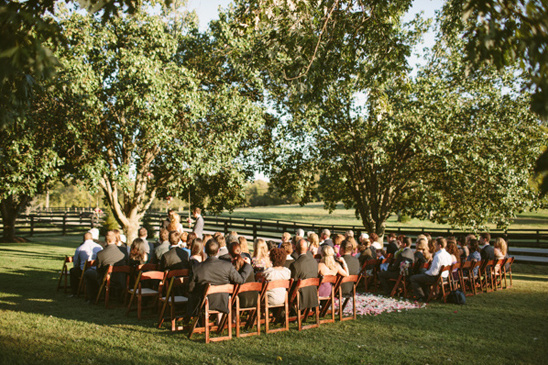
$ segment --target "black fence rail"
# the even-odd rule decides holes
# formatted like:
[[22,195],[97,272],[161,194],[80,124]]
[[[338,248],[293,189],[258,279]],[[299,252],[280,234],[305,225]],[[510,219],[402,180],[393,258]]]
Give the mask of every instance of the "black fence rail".
[[[206,216],[204,230],[212,232],[222,232],[226,234],[231,231],[235,231],[250,238],[279,239],[284,232],[288,232],[293,235],[297,229],[302,229],[306,232],[312,231],[319,234],[323,229],[327,228],[333,233],[343,234],[349,230],[353,230],[356,237],[365,231],[363,227],[352,225],[335,225],[317,224],[280,220],[258,219],[227,216]],[[103,215],[98,215],[91,209],[75,208],[63,211],[53,209],[46,211],[37,211],[27,215],[20,216],[16,223],[16,234],[20,236],[28,236],[48,234],[61,235],[78,232],[102,225]],[[548,229],[511,229],[507,230],[494,230],[490,232],[492,237],[503,237],[508,241],[510,254],[515,256],[517,262],[524,262],[548,264]],[[453,236],[457,237],[471,233],[467,231],[441,228],[419,227],[387,227],[386,232],[400,234],[415,238],[420,234],[429,233],[434,237],[439,236]],[[149,211],[145,217],[152,225],[157,232],[166,218],[165,212]],[[183,222],[188,212],[180,212]]]

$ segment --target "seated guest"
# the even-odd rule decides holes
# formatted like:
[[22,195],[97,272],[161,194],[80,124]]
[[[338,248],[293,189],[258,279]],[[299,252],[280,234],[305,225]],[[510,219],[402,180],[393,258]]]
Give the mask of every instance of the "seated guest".
[[189,255],[188,251],[179,247],[180,237],[180,233],[176,231],[173,231],[169,233],[170,250],[163,255],[160,262],[160,270],[170,270],[187,269],[190,267],[189,260]]
[[[353,249],[354,247],[352,243],[356,241],[352,238],[344,240],[341,245],[340,251],[341,255],[341,259],[346,263],[348,270],[348,275],[358,275],[361,267],[359,261],[356,257],[352,256]],[[342,294],[349,294],[352,292],[353,284],[351,283],[346,283],[342,284]]]
[[225,237],[226,247],[229,248],[232,242],[239,242],[239,238],[237,232],[233,231],[232,231]]
[[388,236],[388,243],[386,251],[387,256],[388,255],[390,254],[395,255],[396,251],[398,251],[400,247],[400,245],[394,233],[390,233]]
[[268,248],[266,242],[262,239],[256,239],[254,243],[254,250],[252,260],[252,264],[253,268],[256,272],[258,271],[262,271],[267,268],[272,267],[271,263],[268,256]]
[[[445,238],[439,236],[435,241],[435,254],[430,268],[423,274],[418,274],[411,276],[410,281],[415,296],[419,301],[423,301],[426,299],[425,288],[430,285],[435,283],[440,272],[441,266],[450,266],[452,261],[451,257],[445,249],[447,245]],[[441,277],[448,278],[448,272],[443,272]]]
[[475,238],[475,236],[470,234],[463,239],[462,237],[459,241],[459,251],[461,260],[459,261],[463,262],[467,260],[466,259],[469,255],[470,253],[468,247],[468,241],[473,238]]
[[293,250],[293,245],[289,242],[284,242],[281,248],[285,251],[287,256],[285,262],[285,267],[289,269],[290,265],[295,261],[294,257],[292,255],[294,251]]
[[[480,252],[479,243],[477,239],[473,238],[468,241],[468,248],[470,253],[468,257],[467,256],[466,261],[477,261],[475,262],[481,261],[481,256]],[[474,270],[474,276],[477,276],[479,271],[479,267],[475,267]]]
[[140,238],[145,244],[145,251],[148,257],[150,257],[151,252],[155,251],[154,250],[154,244],[151,242],[147,241],[148,233],[146,228],[143,227],[138,230],[138,238]]
[[308,238],[309,246],[308,251],[313,255],[311,256],[315,257],[320,254],[319,253],[319,238],[317,234],[313,232],[309,234]]
[[[371,233],[370,232],[369,237],[371,241],[371,246],[375,248],[376,252],[378,250],[383,250],[384,245],[383,244],[382,242],[379,242],[379,238],[377,234],[375,233]],[[379,256],[379,254],[377,254],[377,259]]]
[[335,234],[332,239],[334,252],[337,259],[338,258],[340,257],[340,246],[344,238],[345,237],[339,234]]
[[428,270],[423,268],[424,264],[430,262],[432,258],[431,254],[428,247],[428,243],[426,238],[420,238],[417,240],[416,249],[414,255],[414,259],[417,269],[417,271],[413,274],[422,274]]
[[180,236],[180,247],[182,248],[186,248],[190,250],[190,246],[188,243],[188,232],[184,231]]
[[169,236],[169,231],[165,229],[161,229],[160,232],[160,244],[154,251],[154,256],[153,260],[150,261],[153,263],[158,263],[160,262],[162,257],[165,253],[169,251],[170,247]]
[[[230,284],[243,284],[252,272],[252,267],[248,263],[244,263],[240,272],[229,262],[217,258],[219,246],[215,239],[210,239],[206,244],[205,250],[208,257],[203,263],[197,265],[193,268],[189,283],[189,291],[188,314],[195,315],[204,293],[207,284],[217,285]],[[210,309],[226,313],[228,312],[229,298],[229,294],[213,294],[208,297]]]
[[229,254],[226,241],[224,236],[222,235],[218,235],[215,237],[214,235],[214,239],[215,239],[219,246],[219,254],[218,252],[219,257]]
[[[212,235],[208,234],[203,234],[202,242],[203,242],[205,246],[205,242],[206,243],[211,239],[213,238]],[[191,244],[188,240],[190,240],[191,235],[195,235],[192,237],[197,238],[196,234],[192,232],[188,234],[190,235],[187,241],[189,246]]]
[[[282,248],[276,248],[270,251],[269,256],[272,263],[273,267],[267,269],[262,272],[262,276],[266,281],[287,280],[291,279],[291,271],[284,265],[287,257],[287,252]],[[285,288],[276,288],[267,291],[266,293],[268,300],[268,304],[271,306],[275,306],[284,303],[286,290]]]
[[247,239],[243,236],[240,236],[238,239],[242,253],[242,257],[247,258],[250,260],[251,260],[251,256],[249,252],[249,248]]
[[320,240],[319,244],[320,246],[327,245],[333,247],[333,243],[330,237],[331,237],[331,233],[329,229],[323,229],[320,236]]
[[[266,241],[266,242],[269,253],[272,249],[282,247],[279,244],[272,240],[270,240]],[[283,246],[283,243],[282,244]]]
[[[336,276],[338,274],[344,277],[348,276],[348,267],[344,259],[339,259],[340,263],[335,260],[335,254],[334,249],[328,245],[323,245],[321,252],[322,257],[318,266],[318,276],[334,275]],[[326,297],[330,295],[331,291],[332,283],[322,283],[319,288],[318,291],[320,297]],[[333,242],[335,242],[335,238],[334,236]]]
[[[497,237],[494,244],[494,250],[495,260],[499,260],[507,258],[507,246],[506,242],[503,238],[499,237]],[[498,273],[500,270],[500,265],[496,265],[495,268],[495,273]]]
[[[117,266],[122,265],[127,265],[127,255],[116,246],[116,234],[112,231],[108,231],[105,238],[106,244],[105,248],[97,253],[96,264],[96,270],[93,268],[88,269],[84,274],[84,278],[86,281],[86,289],[88,302],[94,301],[97,295],[98,290],[109,265]],[[113,293],[116,293],[125,288],[125,274],[119,273],[115,273],[121,275],[112,275],[111,280],[111,288]]]
[[102,246],[94,242],[93,238],[92,233],[88,232],[84,234],[84,241],[75,251],[73,259],[73,268],[70,269],[70,278],[71,292],[73,296],[77,294],[78,287],[80,278],[86,262],[90,260],[95,260],[98,252],[102,250]]
[[204,251],[203,242],[201,239],[197,238],[193,240],[191,250],[190,262],[191,266],[194,266],[195,264],[203,262],[207,257]]
[[133,242],[130,248],[129,259],[129,265],[134,266],[144,264],[148,262],[149,257],[146,251],[148,247],[148,244],[140,238],[136,238]]
[[291,238],[291,237],[290,233],[286,232],[284,232],[281,237],[281,241],[279,245],[280,249],[281,247],[281,245],[285,242],[290,242]]
[[[291,246],[293,250],[293,251],[291,254],[292,257],[295,261],[298,257],[298,255],[295,251],[296,244],[303,238],[299,236],[294,236],[290,241]],[[308,252],[307,252],[307,253],[311,254]]]
[[449,237],[447,240],[447,246],[446,250],[451,256],[453,265],[454,264],[460,262],[460,254],[456,240],[454,237]]
[[410,237],[406,237],[401,241],[399,242],[400,248],[395,254],[394,259],[386,271],[381,271],[379,274],[379,279],[382,287],[386,296],[390,295],[395,282],[390,281],[390,279],[397,279],[400,274],[402,264],[406,263],[408,264],[412,264],[414,260],[414,254],[411,248],[412,241]]
[[[308,243],[303,238],[297,243],[296,250],[298,257],[290,266],[291,276],[295,281],[296,284],[299,279],[318,278],[318,264],[312,256],[307,254]],[[313,287],[308,287],[300,290],[300,294],[302,298],[301,307],[300,309],[318,307],[318,291]]]
[[[233,240],[229,246],[229,254],[231,258],[231,262],[238,272],[238,273],[242,274],[245,265],[250,263],[249,259],[245,259],[241,254],[241,247],[239,242]],[[240,302],[240,307],[244,308],[256,306],[257,302],[257,295],[254,291],[238,294]],[[245,282],[247,283],[251,282],[255,282],[255,276],[253,270],[250,270],[249,274]]]
[[484,245],[480,252],[482,260],[494,260],[495,258],[494,252],[494,248],[491,244],[490,246],[490,241],[491,237],[489,233],[484,233],[480,234],[480,245]]

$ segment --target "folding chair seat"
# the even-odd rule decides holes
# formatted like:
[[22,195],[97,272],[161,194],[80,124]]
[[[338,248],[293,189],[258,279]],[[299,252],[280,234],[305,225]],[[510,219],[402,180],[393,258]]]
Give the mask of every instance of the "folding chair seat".
[[[141,314],[143,307],[143,298],[149,298],[152,300],[152,304],[147,308],[155,308],[158,302],[165,275],[164,271],[139,271],[134,287],[127,292],[131,295],[129,303],[126,312],[127,316],[132,309],[132,306],[135,296],[137,296],[137,303],[138,319],[141,319]],[[146,284],[147,281],[159,281],[158,288],[149,288]]]
[[430,285],[429,295],[427,301],[428,302],[435,297],[440,297],[445,303],[448,295],[450,291],[450,285],[449,278],[445,278],[441,275],[446,271],[450,276],[450,270],[451,266],[447,265],[446,267],[442,265],[434,283]]
[[84,268],[80,276],[79,283],[77,291],[77,295],[78,297],[83,290],[85,298],[85,299],[89,299],[87,297],[86,289],[85,291],[86,283],[85,285],[84,275],[87,270],[94,266],[96,266],[96,261],[94,260],[89,260],[84,264]]
[[[337,284],[336,293],[338,294],[339,310],[339,320],[344,321],[354,319],[356,319],[356,289],[359,282],[360,277],[357,275],[350,275],[346,277],[341,277]],[[348,301],[352,298],[353,312],[352,316],[344,317],[344,309],[348,303]],[[348,294],[344,294],[342,290],[342,283],[353,283],[352,293]]]
[[129,278],[128,283],[129,283],[128,288],[133,288],[135,284],[135,282],[139,274],[139,272],[154,271],[158,271],[158,264],[146,263],[148,264],[144,264],[136,265],[131,266]]
[[[65,257],[62,268],[59,278],[57,287],[57,291],[62,288],[62,290],[63,288],[65,293],[67,293],[67,289],[71,286],[68,283],[69,270],[68,265],[68,264],[73,262],[73,257],[71,256],[65,256]],[[64,278],[64,284],[62,284],[63,280]]]
[[176,311],[176,306],[185,306],[188,302],[188,297],[183,295],[182,290],[178,290],[183,288],[185,283],[188,279],[189,273],[189,269],[182,269],[178,270],[169,270],[165,276],[164,286],[162,284],[162,292],[158,299],[161,306],[158,323],[158,328],[161,328],[166,318],[165,315],[166,308],[169,306],[170,313],[169,318],[171,322],[171,331],[175,331],[176,327],[175,325],[177,320]]
[[364,287],[365,291],[372,291],[371,287],[376,288],[375,284],[379,281],[377,277],[379,268],[382,260],[375,259],[371,259],[365,261],[362,266],[360,273],[363,279],[364,283]]
[[[293,279],[288,280],[277,280],[263,283],[263,290],[261,296],[261,301],[265,304],[263,305],[265,314],[264,318],[265,326],[265,333],[271,333],[289,330],[289,292],[291,287],[293,283]],[[280,288],[285,289],[285,298],[283,303],[275,306],[269,305],[267,291]],[[279,314],[284,313],[284,319],[283,326],[279,328],[273,329],[270,328],[271,319],[270,318],[270,313],[272,309],[277,309]],[[277,315],[273,315],[272,322],[275,323]]]
[[473,267],[474,263],[473,261],[466,261],[461,263],[460,267],[458,271],[458,278],[460,285],[461,289],[466,296],[470,296],[475,294],[475,290],[473,280],[473,273],[470,274]]
[[494,261],[494,265],[492,269],[492,278],[494,287],[492,288],[496,291],[498,288],[502,289],[502,271],[506,261],[506,259],[500,259]]
[[[255,335],[260,335],[260,326],[261,322],[260,318],[261,310],[261,294],[263,290],[263,283],[259,282],[250,282],[239,285],[233,296],[235,304],[235,313],[234,313],[236,320],[236,337],[245,337]],[[257,296],[256,306],[242,308],[240,305],[240,299],[238,294],[245,293],[255,292]],[[252,328],[254,322],[256,326],[256,332],[252,332],[242,333],[242,324],[247,328]],[[242,323],[241,318],[241,314],[247,312],[247,319]]]
[[[296,301],[294,301],[295,306],[295,310],[297,314],[298,330],[300,331],[304,329],[314,328],[319,327],[320,323],[319,310],[319,300],[317,305],[313,307],[301,308],[301,304],[303,300],[300,290],[304,288],[315,287],[316,294],[320,283],[320,278],[310,278],[305,280],[299,279],[296,285],[295,290]],[[315,312],[315,322],[307,325],[303,325],[303,321],[307,320],[309,313],[312,308]]]
[[[117,273],[126,274],[125,282],[127,286],[127,276],[130,271],[130,267],[126,265],[118,266],[109,265],[107,271],[103,277],[100,287],[95,300],[95,304],[98,303],[104,291],[105,308],[108,308],[110,295],[111,293],[112,276]],[[121,292],[125,292],[125,288],[121,288]]]
[[329,314],[331,314],[330,318],[320,320],[320,324],[327,323],[335,323],[335,289],[337,284],[341,277],[337,275],[326,275],[321,278],[319,288],[325,283],[329,284],[331,288],[329,295],[321,297],[318,292],[318,298],[320,305],[320,318],[322,318]]
[[[514,261],[514,257],[510,257],[508,258],[507,258],[505,263],[502,268],[502,277],[501,281],[504,280],[504,289],[512,287],[512,269],[511,267]],[[509,277],[510,285],[507,284],[507,276]]]
[[492,273],[495,262],[494,260],[482,260],[482,265],[480,268],[480,276],[482,291],[484,291],[489,292],[494,290],[493,283],[493,277]]
[[[228,306],[228,314],[222,314],[227,316],[228,330],[228,335],[226,336],[211,337],[211,331],[218,331],[219,327],[210,322],[210,316],[213,315],[221,314],[222,312],[210,310],[209,305],[208,295],[215,294],[221,294],[225,293],[232,297],[234,294],[235,286],[231,284],[215,285],[208,284],[205,289],[202,299],[199,306],[198,313],[194,318],[189,328],[188,338],[191,339],[192,335],[198,333],[205,333],[205,342],[209,343],[213,341],[221,341],[233,338],[232,337],[232,316],[231,305]],[[203,327],[199,326],[200,321],[203,323]],[[229,299],[229,304],[231,301],[231,297]]]

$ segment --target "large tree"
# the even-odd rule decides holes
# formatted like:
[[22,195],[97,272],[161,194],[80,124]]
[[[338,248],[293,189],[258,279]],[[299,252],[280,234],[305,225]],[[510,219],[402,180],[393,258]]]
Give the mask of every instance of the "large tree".
[[[189,188],[194,198],[203,203],[206,195],[210,207],[217,210],[239,204],[246,174],[239,159],[243,142],[262,121],[262,109],[242,91],[240,84],[221,79],[214,83],[204,75],[204,68],[226,68],[224,63],[210,63],[211,59],[205,56],[197,63],[195,48],[199,46],[201,37],[185,18],[167,14],[151,15],[144,11],[138,11],[131,16],[110,19],[104,23],[93,17],[74,14],[60,22],[69,46],[58,55],[64,66],[56,82],[59,87],[58,104],[64,109],[67,134],[66,144],[74,146],[66,150],[77,175],[102,189],[115,216],[131,241],[135,237],[140,219],[158,194],[180,194],[185,199]],[[199,188],[210,187],[207,191]]]
[[511,73],[484,69],[468,75],[462,61],[462,42],[453,34],[440,34],[438,46],[426,70],[413,79],[405,58],[426,24],[419,19],[405,26],[401,20],[411,3],[407,1],[386,2],[321,1],[281,2],[292,11],[279,10],[280,1],[241,1],[228,14],[227,33],[232,34],[233,57],[262,77],[280,114],[282,122],[273,124],[266,162],[271,171],[273,183],[287,191],[298,191],[306,204],[315,190],[321,192],[327,208],[334,209],[339,200],[355,210],[367,230],[383,234],[386,221],[392,212],[402,209],[415,216],[431,215],[433,219],[478,228],[489,222],[507,223],[515,212],[530,205],[534,197],[527,184],[534,154],[539,152],[539,123],[527,110],[527,96],[519,96]]

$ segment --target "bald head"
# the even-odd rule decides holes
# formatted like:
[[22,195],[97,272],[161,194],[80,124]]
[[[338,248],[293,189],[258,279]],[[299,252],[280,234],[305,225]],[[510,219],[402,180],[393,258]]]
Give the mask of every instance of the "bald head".
[[94,239],[93,238],[92,234],[90,232],[86,232],[84,235],[84,239],[85,241],[90,240]]
[[306,240],[303,238],[301,238],[297,243],[296,247],[296,251],[299,255],[302,254],[306,253],[308,248],[308,244]]

